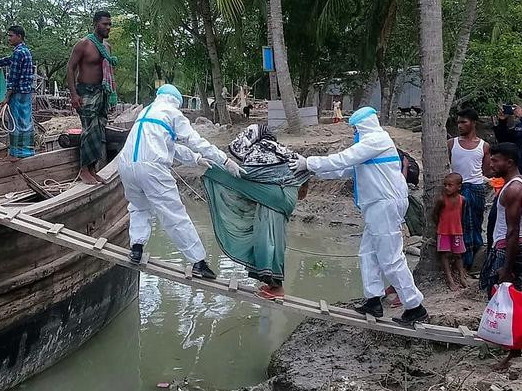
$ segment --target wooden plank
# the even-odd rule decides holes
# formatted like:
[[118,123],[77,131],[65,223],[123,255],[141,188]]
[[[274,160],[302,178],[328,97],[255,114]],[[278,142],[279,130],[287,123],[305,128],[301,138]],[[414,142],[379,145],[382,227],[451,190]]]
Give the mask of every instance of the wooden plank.
[[143,253],[142,256],[141,261],[140,259],[139,266],[141,267],[145,266],[149,263],[150,259],[150,253]]
[[1,212],[3,213],[3,217],[0,217],[0,220],[10,221],[12,220],[21,212],[20,209],[5,209]]
[[231,292],[236,292],[238,289],[238,280],[235,278],[231,278],[229,281],[228,291]]
[[185,279],[190,280],[193,278],[192,271],[192,265],[188,265],[184,270],[184,273]]
[[64,228],[64,224],[55,224],[49,229],[48,229],[47,233],[51,235],[57,235]]
[[324,300],[320,300],[319,302],[320,306],[320,310],[322,314],[329,315],[330,315],[330,313],[327,302]]
[[418,334],[421,339],[426,333],[426,329],[423,323],[416,322],[414,325],[414,327]]
[[101,237],[97,239],[93,246],[93,250],[94,249],[99,251],[102,250],[105,245],[107,244],[108,240],[107,238]]
[[17,175],[17,167],[26,173],[29,173],[68,163],[69,164],[79,161],[79,152],[77,148],[69,148],[67,149],[60,149],[55,151],[34,155],[34,156],[18,160],[15,165],[8,161],[0,161],[0,178]]
[[[49,235],[48,232],[50,223],[40,220],[38,224],[27,222],[28,216],[23,214],[11,221],[5,219],[0,222],[9,227],[34,236],[93,256],[108,261],[137,270],[145,270],[151,273],[171,280],[235,298],[274,308],[280,308],[305,315],[327,320],[331,320],[348,325],[409,337],[420,338],[465,345],[480,345],[486,342],[471,335],[463,336],[461,330],[425,324],[419,324],[412,328],[403,327],[397,324],[392,323],[386,318],[376,320],[371,314],[364,317],[357,315],[352,315],[352,311],[329,306],[323,301],[318,303],[303,299],[294,297],[289,300],[281,300],[271,301],[256,297],[252,292],[252,287],[242,287],[239,283],[236,291],[230,291],[229,286],[234,283],[224,280],[187,279],[187,269],[180,268],[162,261],[154,261],[141,268],[131,263],[123,253],[128,251],[122,248],[117,252],[111,251],[106,244],[99,252],[93,248],[93,242],[97,240],[89,237],[89,242],[82,239],[87,236],[77,233],[68,235],[64,233],[71,230],[64,229],[55,235]],[[6,214],[5,208],[0,207],[0,213]],[[325,305],[329,309],[329,313],[325,313],[324,309]],[[424,329],[426,333],[420,333]]]
[[[31,178],[38,182],[42,182],[46,179],[53,179],[59,182],[65,182],[72,181],[76,176],[78,172],[78,167],[74,164],[68,163],[53,167],[53,168],[44,169],[31,173]],[[0,195],[8,193],[27,189],[26,183],[20,175],[17,174],[12,176],[0,178]]]
[[44,187],[40,185],[34,180],[26,174],[19,168],[17,167],[18,174],[21,175],[24,180],[29,188],[34,191],[38,194],[45,199],[49,199],[53,197],[53,195],[47,191]]
[[467,326],[461,325],[458,328],[464,338],[475,338],[475,333],[472,332]]

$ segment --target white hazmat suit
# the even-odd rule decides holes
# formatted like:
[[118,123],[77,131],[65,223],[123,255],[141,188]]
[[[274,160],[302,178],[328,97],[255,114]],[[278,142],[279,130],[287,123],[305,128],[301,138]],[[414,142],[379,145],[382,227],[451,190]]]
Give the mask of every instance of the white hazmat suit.
[[408,205],[408,188],[404,177],[401,172],[401,163],[395,146],[390,136],[379,124],[376,112],[373,108],[365,107],[355,112],[350,119],[350,124],[356,127],[355,144],[341,152],[322,157],[316,156],[306,158],[306,169],[315,173],[319,178],[330,179],[354,177],[354,197],[356,205],[361,209],[365,222],[365,226],[359,252],[365,298],[381,297],[385,295],[383,276],[394,286],[405,309],[413,309],[420,305],[424,297],[416,287],[403,252],[403,242],[401,228]]
[[159,88],[156,99],[140,113],[132,129],[120,154],[119,169],[120,176],[125,189],[125,197],[129,201],[130,223],[129,233],[131,246],[135,244],[145,244],[149,239],[151,232],[151,219],[153,214],[157,215],[164,230],[181,253],[191,262],[195,263],[205,259],[206,253],[198,234],[180,198],[176,182],[172,176],[171,169],[174,159],[186,165],[196,165],[203,157],[219,164],[224,164],[227,160],[226,154],[200,136],[191,126],[188,119],[178,109],[182,101],[182,96],[174,86],[166,85]]

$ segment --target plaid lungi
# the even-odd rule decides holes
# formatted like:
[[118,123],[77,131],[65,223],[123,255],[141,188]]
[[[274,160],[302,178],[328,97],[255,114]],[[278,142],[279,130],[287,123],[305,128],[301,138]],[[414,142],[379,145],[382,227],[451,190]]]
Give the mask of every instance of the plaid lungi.
[[500,248],[492,247],[483,265],[480,273],[479,286],[480,290],[486,290],[489,295],[493,286],[498,283],[498,270],[504,266],[506,257],[506,252],[505,248]]
[[[492,294],[492,290],[493,286],[499,283],[498,270],[505,266],[506,260],[506,248],[501,248],[493,247],[489,252],[481,270],[479,284],[479,288],[486,291],[491,298]],[[515,263],[513,268],[514,276],[513,282],[516,290],[522,291],[522,244],[519,244],[518,251],[515,259]]]
[[461,193],[464,197],[466,201],[462,220],[464,243],[466,247],[466,253],[463,254],[463,262],[465,266],[469,268],[473,263],[474,255],[484,244],[482,236],[482,226],[484,218],[485,208],[485,196],[486,192],[485,185],[481,184],[475,184],[463,183]]
[[9,100],[9,105],[14,121],[14,131],[10,133],[9,142],[9,155],[19,158],[29,157],[34,155],[34,129],[32,117],[32,93],[13,93]]
[[76,86],[78,94],[82,99],[82,105],[77,111],[80,117],[82,125],[82,133],[80,137],[80,163],[81,167],[93,165],[102,157],[102,150],[105,146],[105,127],[107,123],[108,111],[108,95],[101,85],[85,84],[81,83]]

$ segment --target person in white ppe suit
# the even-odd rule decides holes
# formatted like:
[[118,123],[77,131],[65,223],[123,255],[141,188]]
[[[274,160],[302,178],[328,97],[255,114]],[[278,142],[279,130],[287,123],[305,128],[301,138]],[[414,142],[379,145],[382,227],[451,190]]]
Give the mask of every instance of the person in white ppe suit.
[[217,278],[205,261],[206,253],[198,234],[180,198],[176,182],[171,173],[171,168],[174,159],[186,165],[200,165],[209,168],[211,163],[223,165],[233,176],[239,176],[241,169],[235,162],[227,158],[226,154],[200,136],[191,126],[189,121],[179,109],[183,99],[181,94],[175,86],[167,84],[159,87],[155,100],[141,111],[129,134],[125,144],[120,154],[118,170],[125,190],[125,197],[129,201],[130,223],[129,231],[131,248],[129,256],[132,262],[140,263],[143,251],[143,247],[149,239],[151,232],[151,221],[153,214],[158,216],[163,228],[178,249],[193,265],[193,275],[208,278]]
[[338,153],[322,157],[316,156],[305,158],[301,156],[292,162],[290,167],[296,171],[307,170],[324,179],[334,179],[354,177],[354,198],[364,217],[365,225],[359,252],[362,278],[366,301],[355,308],[359,313],[382,317],[383,311],[381,297],[385,295],[384,276],[394,287],[406,310],[400,318],[393,318],[396,322],[405,325],[411,325],[415,322],[426,320],[428,316],[426,309],[422,306],[423,296],[416,286],[404,255],[401,228],[408,205],[408,188],[404,177],[401,172],[401,163],[395,146],[390,136],[379,124],[376,110],[370,107],[365,107],[356,111],[349,119],[349,124],[355,126],[354,145]]

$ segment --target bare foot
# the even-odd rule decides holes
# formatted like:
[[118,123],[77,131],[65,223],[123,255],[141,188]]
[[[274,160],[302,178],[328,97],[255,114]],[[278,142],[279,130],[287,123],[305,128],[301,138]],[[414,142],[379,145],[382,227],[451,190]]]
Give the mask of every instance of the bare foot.
[[101,177],[95,172],[94,168],[88,168],[89,172],[93,178],[94,178],[99,182],[103,184],[107,184],[107,180]]
[[81,180],[84,184],[90,185],[94,185],[98,184],[98,182],[95,177],[93,177],[89,170],[83,168],[80,170],[80,174],[79,176]]
[[18,161],[22,159],[20,158],[19,158],[9,155],[7,158],[8,161],[12,163],[18,162]]
[[464,288],[468,288],[469,286],[468,282],[467,281],[466,275],[461,275],[460,278],[460,285]]
[[284,289],[281,285],[280,287],[270,287],[269,291],[272,295],[277,296],[284,296]]
[[457,291],[459,288],[457,284],[453,281],[449,282],[448,281],[448,286],[451,291]]
[[492,365],[492,369],[496,371],[505,371],[510,368],[511,362],[510,364],[511,359],[522,356],[521,355],[521,351],[519,350],[510,350],[507,356],[499,362],[496,364]]
[[99,182],[103,184],[107,184],[109,182],[104,178],[103,178],[97,174],[94,174],[93,177]]
[[268,299],[268,300],[283,299],[284,297],[284,289],[281,287],[273,287],[266,289],[261,289],[256,292],[255,291],[255,295],[261,298]]

